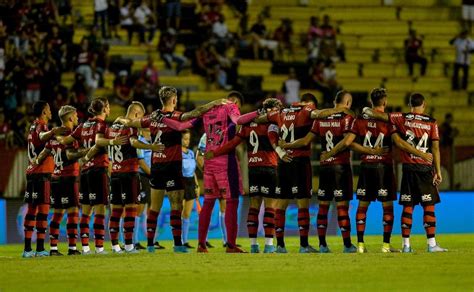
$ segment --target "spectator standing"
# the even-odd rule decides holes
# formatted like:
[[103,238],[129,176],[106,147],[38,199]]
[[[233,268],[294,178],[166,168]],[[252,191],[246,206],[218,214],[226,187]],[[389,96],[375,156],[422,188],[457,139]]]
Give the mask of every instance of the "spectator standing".
[[289,70],[289,74],[288,79],[283,82],[282,90],[285,94],[285,101],[286,105],[290,105],[299,101],[300,86],[300,82],[296,77],[296,73],[294,68],[290,68]]
[[114,84],[115,102],[123,106],[126,106],[132,99],[133,93],[132,86],[130,82],[128,76],[128,72],[125,70],[123,70],[119,72],[118,76],[114,82]]
[[441,154],[444,159],[443,164],[447,165],[448,174],[449,172],[449,177],[450,189],[454,189],[454,173],[455,153],[454,140],[459,134],[459,130],[455,127],[452,126],[453,120],[453,115],[450,113],[446,113],[444,122],[440,126],[439,130],[440,132],[440,148]]
[[310,18],[310,25],[308,29],[307,36],[308,59],[313,63],[314,63],[319,56],[320,43],[323,36],[323,32],[321,28],[319,26],[319,18],[314,16]]
[[109,1],[108,12],[109,36],[112,38],[113,37],[120,40],[120,36],[118,34],[117,27],[120,23],[121,12],[120,10],[119,1],[117,0],[111,0]]
[[27,56],[25,63],[26,66],[24,72],[26,91],[24,103],[27,107],[29,107],[36,102],[40,100],[41,88],[41,83],[40,83],[43,73],[39,66],[37,58],[32,56]]
[[275,30],[274,34],[273,39],[278,42],[278,50],[279,60],[283,60],[284,49],[285,51],[286,49],[289,53],[291,58],[293,57],[293,49],[291,41],[291,36],[292,38],[293,32],[292,23],[290,19],[286,18],[281,20],[281,25]]
[[134,22],[133,18],[134,12],[132,2],[127,0],[124,4],[120,9],[120,17],[121,19],[120,24],[123,29],[127,30],[128,38],[128,42],[129,46],[131,44],[134,28]]
[[148,6],[146,1],[139,1],[139,6],[135,9],[134,14],[135,21],[136,23],[136,27],[138,31],[140,39],[140,44],[145,44],[145,32],[149,33],[147,41],[150,45],[152,42],[155,34],[156,26],[156,20],[154,15],[151,10]]
[[154,60],[152,56],[148,55],[147,59],[147,63],[144,67],[141,72],[141,77],[148,81],[152,87],[158,88],[159,84],[159,75],[157,67],[154,64]]
[[[461,89],[466,90],[467,88],[471,58],[470,54],[474,51],[474,43],[468,36],[468,31],[464,30],[461,34],[451,40],[450,44],[454,46],[456,51],[456,59],[454,65],[454,70],[452,80],[452,89],[457,90]],[[460,87],[459,85],[459,70],[463,69],[463,77],[462,82]]]
[[252,26],[251,31],[251,35],[254,57],[254,59],[259,59],[259,48],[263,49],[263,59],[268,59],[268,51],[270,50],[274,53],[278,46],[278,42],[270,38],[265,24],[264,23],[264,19],[263,15],[259,15],[256,23]]
[[464,22],[464,26],[471,32],[472,28],[472,23],[474,20],[474,0],[462,0],[462,18]]
[[107,15],[108,5],[107,0],[94,0],[94,26],[97,26],[100,18],[102,36],[103,38],[107,38]]
[[415,30],[410,30],[409,34],[409,38],[404,41],[405,53],[405,59],[408,66],[410,76],[413,76],[413,67],[415,63],[419,63],[421,67],[421,76],[425,76],[427,64],[427,59],[428,58],[424,57],[423,42],[421,38],[418,38]]
[[166,24],[169,29],[171,26],[171,21],[172,17],[175,17],[175,29],[178,30],[180,29],[181,9],[181,0],[166,0],[166,5],[165,3],[166,9]]

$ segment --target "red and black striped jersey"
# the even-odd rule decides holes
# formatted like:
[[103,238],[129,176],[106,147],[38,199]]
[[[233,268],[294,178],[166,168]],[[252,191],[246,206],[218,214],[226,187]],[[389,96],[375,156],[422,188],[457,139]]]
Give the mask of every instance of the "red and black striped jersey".
[[[105,134],[107,127],[106,123],[102,120],[94,117],[95,118],[90,118],[85,122],[79,125],[74,131],[71,135],[85,148],[90,148],[94,146],[95,142],[96,134]],[[109,164],[109,160],[106,148],[101,146],[99,152],[89,161],[82,166],[82,170],[83,172],[91,168],[107,168]]]
[[[389,123],[371,118],[364,114],[355,119],[352,124],[350,131],[356,135],[358,143],[365,147],[373,148],[382,147],[387,147],[391,150],[392,147],[391,136],[396,130],[395,126]],[[363,163],[376,163],[393,164],[393,159],[391,151],[382,155],[371,155],[363,154],[361,157]]]
[[278,144],[278,136],[279,128],[274,124],[263,124],[251,123],[241,127],[238,131],[237,136],[247,141],[248,167],[276,167],[278,162],[277,155],[272,146],[272,144]]
[[[283,109],[280,111],[272,111],[267,114],[267,118],[270,123],[277,124],[280,128],[280,137],[286,142],[292,142],[298,139],[305,137],[310,130],[313,122],[311,118],[311,113],[315,108],[315,106],[295,104],[290,107]],[[311,147],[309,145],[304,147],[295,149],[287,149],[287,153],[294,157],[310,157],[311,153]]]
[[[75,141],[69,145],[64,145],[60,143],[54,138],[47,143],[45,147],[50,150],[54,160],[54,170],[53,175],[59,177],[64,177],[79,176],[79,164],[77,160],[71,160],[67,158],[66,150],[71,149],[79,149],[79,142]],[[64,135],[70,135],[73,131],[69,130]]]
[[[152,152],[152,164],[172,162],[177,161],[181,161],[182,157],[181,140],[182,136],[181,132],[173,130],[165,124],[157,122],[152,120],[150,116],[146,116],[141,119],[141,127],[150,129],[152,140],[153,143],[164,144],[165,148],[163,152]],[[182,113],[178,111],[174,111],[172,112],[163,112],[164,116],[168,118],[180,121]]]
[[[431,152],[431,146],[433,141],[439,140],[439,132],[437,123],[435,119],[423,114],[409,113],[392,113],[388,115],[390,121],[396,128],[401,137],[407,141],[410,145],[423,152]],[[415,155],[402,151],[401,152],[401,162],[407,164],[417,164],[430,166],[430,163]]]
[[[352,116],[345,113],[337,113],[323,119],[318,119],[314,121],[311,131],[315,134],[321,136],[321,145],[323,151],[329,151],[343,139],[345,133],[349,132],[354,118]],[[338,153],[334,156],[324,161],[321,161],[321,165],[329,165],[350,164],[350,151],[348,147],[346,149]]]
[[47,124],[43,120],[36,119],[32,124],[29,129],[28,137],[27,141],[28,143],[27,147],[28,153],[29,164],[27,168],[27,174],[52,173],[54,169],[54,165],[53,158],[49,156],[40,164],[36,165],[34,162],[38,156],[44,148],[47,142],[41,141],[40,137],[40,133],[49,131]]
[[[127,144],[121,145],[109,145],[108,148],[109,159],[111,160],[112,164],[112,173],[119,173],[138,172],[139,165],[138,164],[138,158],[136,149],[130,144],[129,140]],[[125,136],[129,138],[129,139],[133,137],[138,138],[138,129],[129,127],[123,125],[119,123],[115,123],[107,129],[105,134],[105,138],[110,139],[114,139],[119,136]]]

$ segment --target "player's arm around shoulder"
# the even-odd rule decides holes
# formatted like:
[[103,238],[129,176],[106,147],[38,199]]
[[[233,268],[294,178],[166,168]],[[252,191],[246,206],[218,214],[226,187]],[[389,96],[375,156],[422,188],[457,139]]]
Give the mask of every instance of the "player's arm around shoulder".
[[384,112],[380,112],[376,111],[369,107],[364,107],[362,112],[365,116],[366,115],[371,118],[387,122],[390,122],[390,116],[389,114]]

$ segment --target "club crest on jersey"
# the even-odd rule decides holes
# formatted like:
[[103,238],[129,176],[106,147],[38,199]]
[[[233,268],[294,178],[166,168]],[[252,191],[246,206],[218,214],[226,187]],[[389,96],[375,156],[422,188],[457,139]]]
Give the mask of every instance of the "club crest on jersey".
[[366,194],[366,190],[364,189],[357,189],[357,195],[360,196],[365,196]]
[[[334,194],[335,197],[342,197],[343,195],[343,191],[341,190],[334,190],[333,194]],[[342,232],[342,229],[341,230]]]
[[431,201],[432,199],[432,195],[430,194],[426,194],[422,195],[422,198],[421,198],[423,202]]
[[402,196],[401,194],[400,200],[403,201],[411,201],[411,195],[403,194]]
[[251,194],[252,193],[257,193],[258,191],[258,186],[250,186],[249,190]]

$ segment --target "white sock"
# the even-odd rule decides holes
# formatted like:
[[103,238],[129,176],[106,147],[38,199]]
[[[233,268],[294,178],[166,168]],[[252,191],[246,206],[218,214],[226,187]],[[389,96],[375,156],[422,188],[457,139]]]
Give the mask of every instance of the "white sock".
[[404,246],[410,247],[410,238],[406,238],[404,237],[402,239],[403,243],[403,247]]
[[83,252],[89,252],[90,251],[90,247],[88,246],[83,246],[82,248]]
[[96,252],[103,252],[104,251],[104,247],[96,247]]
[[436,246],[436,241],[434,237],[432,238],[428,238],[427,240],[427,244],[431,247],[432,247]]
[[77,250],[76,246],[71,246],[70,245],[69,250]]
[[130,251],[134,249],[134,245],[132,244],[126,244],[125,246],[125,250],[128,251]]
[[257,238],[250,238],[250,241],[251,245],[257,245]]
[[51,245],[50,250],[56,250],[57,252],[58,248],[57,246],[52,246]]
[[118,245],[114,245],[113,244],[112,249],[117,252],[121,250],[120,246],[117,244]]
[[273,238],[265,238],[265,245],[273,245]]

